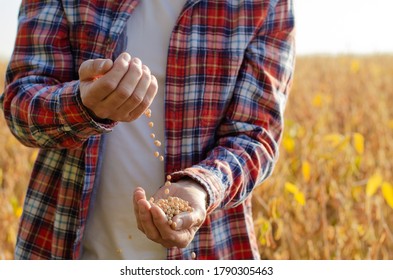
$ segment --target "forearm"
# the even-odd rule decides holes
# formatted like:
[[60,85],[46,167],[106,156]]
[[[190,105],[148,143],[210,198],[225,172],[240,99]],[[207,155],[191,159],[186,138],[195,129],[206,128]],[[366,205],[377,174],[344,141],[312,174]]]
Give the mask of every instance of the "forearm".
[[20,79],[14,84],[8,87],[3,97],[2,104],[7,123],[13,133],[24,145],[43,148],[73,148],[81,145],[88,137],[110,131],[111,126],[95,122],[90,116],[80,101],[79,92],[79,83],[76,81],[52,86],[25,82],[24,79]]
[[[32,3],[22,5],[16,42],[14,52],[7,71],[5,92],[1,98],[1,106],[4,111],[5,117],[12,132],[22,143],[28,146],[47,148],[72,148],[80,145],[91,135],[103,133],[110,129],[110,125],[100,124],[94,121],[80,102],[79,89],[72,51],[70,47],[67,21],[58,1],[54,1],[43,5]],[[52,17],[45,16],[50,11]]]
[[209,213],[216,208],[235,207],[246,199],[254,188],[267,178],[272,172],[278,156],[279,145],[283,127],[283,116],[288,94],[292,80],[294,68],[294,22],[291,1],[279,1],[275,6],[271,6],[267,17],[261,24],[259,31],[247,47],[231,100],[223,120],[216,131],[217,143],[202,162],[180,172],[177,176],[189,176],[205,187],[209,195]]
[[266,132],[262,132],[264,139],[252,139],[245,135],[241,136],[230,136],[219,139],[219,145],[210,152],[206,159],[198,164],[176,173],[172,176],[176,179],[186,176],[191,178],[204,187],[208,195],[207,206],[207,210],[210,214],[216,208],[222,209],[235,207],[244,201],[249,195],[256,185],[267,179],[272,172],[278,155],[278,143],[272,139]]

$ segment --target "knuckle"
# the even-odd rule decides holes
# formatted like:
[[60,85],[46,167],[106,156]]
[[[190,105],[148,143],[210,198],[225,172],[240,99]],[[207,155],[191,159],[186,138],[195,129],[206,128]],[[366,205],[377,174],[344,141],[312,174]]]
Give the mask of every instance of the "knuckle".
[[153,94],[154,96],[157,92],[158,88],[157,80],[154,78],[153,80],[152,78],[150,85],[149,84],[149,89]]
[[153,74],[151,77],[151,82],[150,86],[154,88],[158,88],[158,83],[157,79]]
[[139,81],[139,84],[143,86],[144,88],[148,88],[149,85],[150,87],[151,80],[150,75],[146,74],[142,75]]
[[117,86],[117,85],[114,81],[107,79],[103,81],[102,80],[101,88],[106,92],[111,92],[115,90]]
[[142,67],[142,63],[141,59],[137,58],[139,57],[135,57],[131,60],[131,64],[133,65],[137,65],[138,67]]
[[142,104],[145,110],[146,109],[152,104],[154,97],[148,95],[147,94],[143,100]]
[[151,80],[151,73],[149,69],[150,68],[144,67],[142,70],[142,75],[141,79],[142,79],[147,82],[150,82]]
[[121,100],[124,100],[129,98],[131,94],[129,90],[126,87],[120,86],[116,89],[116,97]]
[[144,99],[142,95],[138,92],[134,92],[131,97],[132,99],[134,104],[138,104],[142,103]]
[[93,60],[91,59],[87,60],[86,60],[82,62],[79,68],[79,74],[81,74],[88,69],[91,68],[93,63],[92,64]]
[[139,79],[143,74],[143,72],[140,66],[140,65],[134,63],[130,65],[130,71],[131,71],[133,75],[137,76]]
[[133,116],[136,118],[138,118],[143,115],[146,110],[149,107],[145,106],[140,105],[140,106],[137,107],[133,112]]

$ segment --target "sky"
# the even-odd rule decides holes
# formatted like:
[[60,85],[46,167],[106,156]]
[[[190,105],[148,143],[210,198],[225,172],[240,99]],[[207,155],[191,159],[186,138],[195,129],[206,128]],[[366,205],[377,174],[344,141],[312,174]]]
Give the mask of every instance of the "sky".
[[[297,31],[297,52],[299,55],[314,54],[358,54],[381,53],[393,53],[393,33],[391,29],[393,28],[393,0],[294,0]],[[17,26],[17,18],[18,10],[21,0],[0,0],[0,59],[8,59],[11,55],[15,38]]]

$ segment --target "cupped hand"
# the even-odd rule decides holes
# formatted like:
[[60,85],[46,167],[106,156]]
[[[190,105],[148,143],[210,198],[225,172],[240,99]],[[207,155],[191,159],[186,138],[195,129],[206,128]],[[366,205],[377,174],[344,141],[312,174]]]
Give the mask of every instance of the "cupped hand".
[[134,212],[136,216],[138,227],[148,238],[162,245],[167,248],[175,247],[182,248],[186,247],[193,239],[197,231],[202,224],[206,217],[206,204],[207,194],[204,188],[192,180],[183,180],[171,184],[168,195],[164,192],[167,187],[161,187],[153,196],[155,202],[161,198],[166,198],[169,196],[178,197],[189,202],[189,205],[193,208],[193,212],[183,212],[173,217],[173,223],[169,225],[168,220],[162,209],[155,204],[150,202],[146,197],[144,189],[140,187],[136,188],[133,199],[134,207]]
[[127,53],[122,53],[114,62],[109,59],[100,59],[88,60],[82,63],[79,69],[80,87],[80,91],[82,103],[90,112],[95,117],[102,119],[109,119],[113,121],[119,121],[130,122],[140,117],[151,104],[157,92],[158,87],[156,78],[151,73],[148,67],[142,64],[141,60],[137,58],[133,58]]

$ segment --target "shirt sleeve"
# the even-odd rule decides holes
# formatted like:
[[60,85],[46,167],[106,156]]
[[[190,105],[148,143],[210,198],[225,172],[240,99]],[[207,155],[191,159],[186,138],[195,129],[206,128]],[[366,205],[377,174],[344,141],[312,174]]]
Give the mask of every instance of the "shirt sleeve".
[[4,112],[7,123],[11,131],[24,145],[45,148],[73,148],[81,145],[90,136],[109,132],[113,126],[113,122],[101,123],[94,120],[83,105],[80,98],[77,70],[79,66],[75,64],[73,53],[69,38],[70,34],[66,16],[60,1],[23,1],[20,9],[18,21],[18,30],[13,54],[7,70],[5,91],[0,98],[0,105]]
[[271,1],[266,18],[261,23],[259,31],[247,47],[231,103],[224,119],[217,132],[218,141],[205,160],[180,172],[184,176],[191,177],[205,187],[209,195],[208,208],[208,214],[217,208],[225,209],[237,206],[247,198],[253,189],[271,175],[278,155],[283,126],[283,116],[288,94],[292,81],[294,68],[295,52],[294,40],[295,27],[292,1]]

